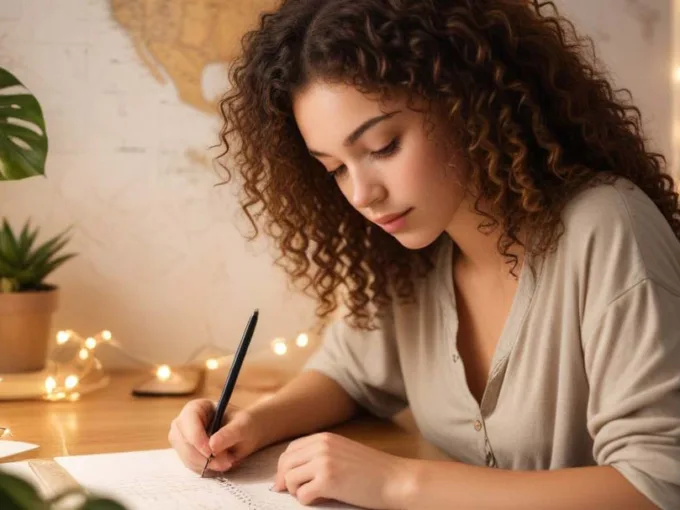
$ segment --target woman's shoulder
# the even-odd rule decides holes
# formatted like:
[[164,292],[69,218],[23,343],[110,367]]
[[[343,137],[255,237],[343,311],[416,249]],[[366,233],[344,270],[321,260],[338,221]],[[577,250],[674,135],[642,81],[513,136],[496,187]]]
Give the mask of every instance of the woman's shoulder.
[[662,213],[648,195],[628,179],[618,178],[613,182],[596,184],[581,191],[567,204],[562,215],[564,230],[556,251],[587,274],[595,270],[632,285],[645,278],[671,283],[680,291],[680,242]]

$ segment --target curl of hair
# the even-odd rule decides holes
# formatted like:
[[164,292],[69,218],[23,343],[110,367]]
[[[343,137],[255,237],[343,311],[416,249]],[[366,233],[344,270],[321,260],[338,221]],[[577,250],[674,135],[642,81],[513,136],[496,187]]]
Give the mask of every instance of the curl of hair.
[[[225,123],[219,136],[225,148],[219,158],[229,155],[226,182],[236,170],[242,184],[242,206],[257,235],[261,226],[274,240],[281,254],[276,262],[318,302],[317,315],[325,317],[338,307],[338,290],[344,290],[349,316],[358,327],[371,328],[373,312],[396,297],[405,301],[414,297],[414,280],[430,270],[433,245],[420,250],[408,250],[353,209],[323,167],[308,152],[293,115],[294,93],[316,79],[349,84],[367,93],[389,94],[396,90],[448,114],[470,167],[469,183],[477,198],[475,207],[483,218],[479,229],[502,229],[497,248],[514,270],[518,261],[510,252],[521,229],[531,233],[532,242],[523,248],[538,256],[554,248],[562,232],[561,213],[566,203],[588,184],[622,176],[632,181],[652,199],[680,239],[680,212],[672,178],[665,173],[665,157],[647,150],[639,110],[619,91],[615,91],[597,65],[590,39],[579,36],[572,25],[559,15],[553,3],[522,0],[354,0],[347,2],[320,0],[285,0],[276,11],[261,15],[258,27],[243,37],[243,53],[230,70],[231,89],[219,104]],[[492,214],[480,211],[481,200],[493,205]]]

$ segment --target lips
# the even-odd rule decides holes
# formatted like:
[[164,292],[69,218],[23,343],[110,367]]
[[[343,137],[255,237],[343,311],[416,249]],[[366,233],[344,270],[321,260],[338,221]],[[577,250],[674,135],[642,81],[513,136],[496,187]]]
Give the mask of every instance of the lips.
[[382,226],[386,225],[403,216],[407,214],[411,209],[406,210],[399,213],[388,214],[381,216],[372,221],[377,224]]

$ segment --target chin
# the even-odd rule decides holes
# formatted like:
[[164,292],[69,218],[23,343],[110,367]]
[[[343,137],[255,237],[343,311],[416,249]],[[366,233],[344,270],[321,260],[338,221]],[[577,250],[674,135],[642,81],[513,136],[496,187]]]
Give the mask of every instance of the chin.
[[392,236],[406,248],[412,250],[418,250],[428,246],[437,240],[441,232],[435,233],[429,233],[421,231],[413,231],[409,232],[396,233]]

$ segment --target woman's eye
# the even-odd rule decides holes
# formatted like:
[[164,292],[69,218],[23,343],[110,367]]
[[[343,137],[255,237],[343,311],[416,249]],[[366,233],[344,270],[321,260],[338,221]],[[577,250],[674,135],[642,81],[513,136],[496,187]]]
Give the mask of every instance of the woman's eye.
[[387,145],[381,149],[377,151],[371,153],[372,157],[379,159],[388,157],[394,154],[399,150],[400,146],[400,141],[398,137],[396,137]]
[[328,173],[331,177],[336,179],[343,175],[346,171],[346,167],[345,165],[341,165],[334,170],[328,172]]
[[[396,136],[389,144],[382,148],[377,151],[371,152],[371,157],[377,159],[386,158],[393,155],[399,150],[400,146],[400,139]],[[334,170],[328,172],[329,176],[337,180],[339,178],[347,172],[347,168],[344,164],[339,166]]]

